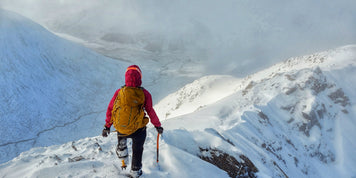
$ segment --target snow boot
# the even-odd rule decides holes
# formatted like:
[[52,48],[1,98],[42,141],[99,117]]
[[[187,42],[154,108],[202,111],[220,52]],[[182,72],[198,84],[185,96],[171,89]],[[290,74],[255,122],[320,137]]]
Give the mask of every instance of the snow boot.
[[137,170],[130,170],[130,176],[133,178],[138,178],[143,174],[141,169]]

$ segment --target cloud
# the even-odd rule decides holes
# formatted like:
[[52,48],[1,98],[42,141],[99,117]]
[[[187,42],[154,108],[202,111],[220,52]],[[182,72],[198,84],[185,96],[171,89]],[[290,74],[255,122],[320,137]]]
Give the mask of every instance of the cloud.
[[[158,0],[147,0],[143,1],[133,0],[100,0],[95,1],[79,0],[54,0],[50,1],[30,0],[21,0],[17,1],[3,0],[3,6],[28,16],[53,30],[68,33],[77,36],[94,40],[107,33],[117,33],[133,39],[129,41],[151,44],[152,49],[161,48],[161,52],[167,50],[182,50],[193,59],[199,61],[205,61],[206,70],[212,73],[228,73],[236,75],[245,75],[289,57],[305,54],[349,44],[356,43],[356,2],[351,0],[323,1],[294,0],[290,1],[276,0],[262,2],[257,0],[241,1],[228,0],[224,1],[202,0],[191,1],[187,0],[174,1]],[[218,67],[227,67],[226,70],[216,70]]]

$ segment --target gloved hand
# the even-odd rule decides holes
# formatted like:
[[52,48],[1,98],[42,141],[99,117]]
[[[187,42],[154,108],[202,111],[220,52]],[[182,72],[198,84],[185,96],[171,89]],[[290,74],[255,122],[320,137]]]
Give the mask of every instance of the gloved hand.
[[161,134],[162,134],[164,129],[162,128],[164,127],[155,127],[158,133]]
[[102,132],[102,136],[105,137],[107,137],[110,133],[110,127],[108,127],[104,126],[104,128]]

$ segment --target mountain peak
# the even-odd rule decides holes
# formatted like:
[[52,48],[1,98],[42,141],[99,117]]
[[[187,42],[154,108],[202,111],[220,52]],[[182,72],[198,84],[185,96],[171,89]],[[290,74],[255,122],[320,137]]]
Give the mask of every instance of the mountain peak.
[[[331,50],[299,57],[292,58],[240,80],[235,81],[232,94],[228,94],[211,104],[205,105],[197,110],[192,110],[189,114],[179,115],[180,107],[191,103],[190,99],[197,93],[207,87],[196,82],[189,85],[170,97],[179,97],[172,100],[180,101],[180,106],[168,112],[175,113],[177,117],[169,119],[163,124],[169,129],[183,128],[193,132],[205,133],[204,128],[213,128],[223,140],[233,144],[253,162],[259,170],[275,170],[267,175],[280,176],[287,175],[292,177],[307,176],[328,176],[332,174],[325,174],[322,170],[333,170],[332,175],[355,175],[351,167],[347,166],[347,174],[339,170],[339,166],[348,163],[355,166],[355,148],[351,136],[356,134],[351,128],[356,127],[354,119],[356,113],[355,106],[354,81],[356,62],[356,46],[352,45]],[[168,105],[164,104],[156,108],[161,108]],[[223,88],[230,84],[219,86]],[[205,100],[200,98],[194,100]],[[195,91],[190,91],[193,87]],[[224,93],[224,89],[219,91]]]

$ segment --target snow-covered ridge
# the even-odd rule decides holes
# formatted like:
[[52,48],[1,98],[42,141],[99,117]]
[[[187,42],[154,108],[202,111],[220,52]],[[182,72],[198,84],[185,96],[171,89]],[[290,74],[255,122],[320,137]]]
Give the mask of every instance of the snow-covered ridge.
[[[108,101],[114,91],[124,82],[117,76],[121,76],[128,64],[107,58],[71,42],[62,39],[54,35],[39,25],[15,13],[0,9],[0,97],[0,163],[10,160],[20,153],[33,147],[60,144],[85,137],[89,135],[94,136],[100,132]],[[84,132],[77,131],[84,130]]]
[[[126,171],[121,170],[121,164],[118,160],[115,152],[117,140],[116,134],[111,134],[108,138],[96,137],[83,139],[76,141],[66,143],[66,144],[47,147],[34,148],[29,151],[23,153],[16,158],[6,163],[0,165],[0,177],[45,177],[55,177],[127,177],[119,175]],[[190,177],[194,176],[215,177],[225,177],[228,175],[223,171],[193,155],[191,155],[166,143],[165,139],[160,141],[160,156],[159,167],[156,162],[156,145],[155,135],[152,135],[155,129],[149,129],[147,138],[145,144],[145,149],[143,157],[143,165],[144,177],[148,178],[167,177]],[[131,148],[129,145],[129,152],[131,152]],[[128,144],[131,144],[130,139]],[[178,154],[182,156],[177,157]]]
[[[300,57],[293,58],[250,76],[242,80],[235,93],[217,102],[190,114],[171,119],[164,123],[171,129],[182,128],[192,131],[206,132],[208,128],[213,128],[226,140],[233,143],[243,153],[250,158],[257,168],[268,175],[277,176],[287,175],[292,177],[309,176],[315,177],[352,176],[356,174],[351,167],[356,165],[355,149],[356,145],[352,138],[356,133],[353,128],[355,128],[355,92],[356,60],[356,45],[351,45],[328,51]],[[180,105],[191,102],[187,100]],[[180,146],[183,150],[186,146]]]
[[[171,118],[196,111],[196,110],[230,95],[235,92],[241,90],[245,93],[255,84],[282,74],[288,72],[317,67],[324,71],[328,71],[343,68],[349,65],[355,65],[354,54],[356,49],[356,45],[350,45],[331,50],[298,57],[291,58],[283,62],[274,65],[266,69],[246,77],[247,78],[240,79],[230,76],[207,76],[199,79],[190,84],[188,84],[176,92],[169,95],[160,101],[155,107],[160,118]],[[294,80],[293,76],[286,74],[286,75],[290,80]],[[334,57],[336,56],[342,56],[340,57]]]
[[[216,153],[231,155],[239,162],[246,163],[245,157],[252,162],[258,171],[255,175],[263,177],[352,177],[356,175],[354,168],[356,164],[356,144],[353,138],[356,133],[355,129],[356,107],[355,83],[356,69],[356,46],[348,46],[337,49],[291,59],[243,79],[233,79],[236,89],[229,88],[233,93],[225,96],[221,94],[214,99],[206,88],[218,88],[223,85],[219,81],[224,81],[230,77],[205,77],[190,84],[180,90],[175,94],[170,95],[174,100],[179,99],[182,107],[187,103],[195,107],[200,105],[199,101],[212,102],[197,110],[188,111],[184,109],[171,107],[168,111],[176,114],[176,117],[162,121],[165,131],[162,137],[160,151],[160,168],[154,163],[155,155],[156,131],[149,127],[147,140],[145,147],[143,165],[144,177],[228,177],[227,173],[215,166],[203,160],[204,157],[214,159],[214,153],[210,150],[220,150]],[[50,177],[60,174],[64,176],[113,177],[123,172],[118,168],[119,162],[114,153],[116,142],[116,136],[112,134],[109,138],[94,137],[72,142],[62,145],[45,148],[36,148],[22,154],[17,158],[0,166],[0,176],[10,177],[19,174],[29,177]],[[30,171],[25,170],[16,172],[21,167],[31,167]],[[223,88],[212,92],[224,92]],[[201,88],[203,94],[197,95]],[[218,86],[208,86],[211,84],[218,84]]]
[[167,119],[193,112],[209,104],[214,103],[219,100],[235,92],[236,86],[240,80],[231,76],[207,76],[199,79],[185,86],[176,92],[169,95],[160,101],[155,107],[157,111],[158,116],[162,119]]

